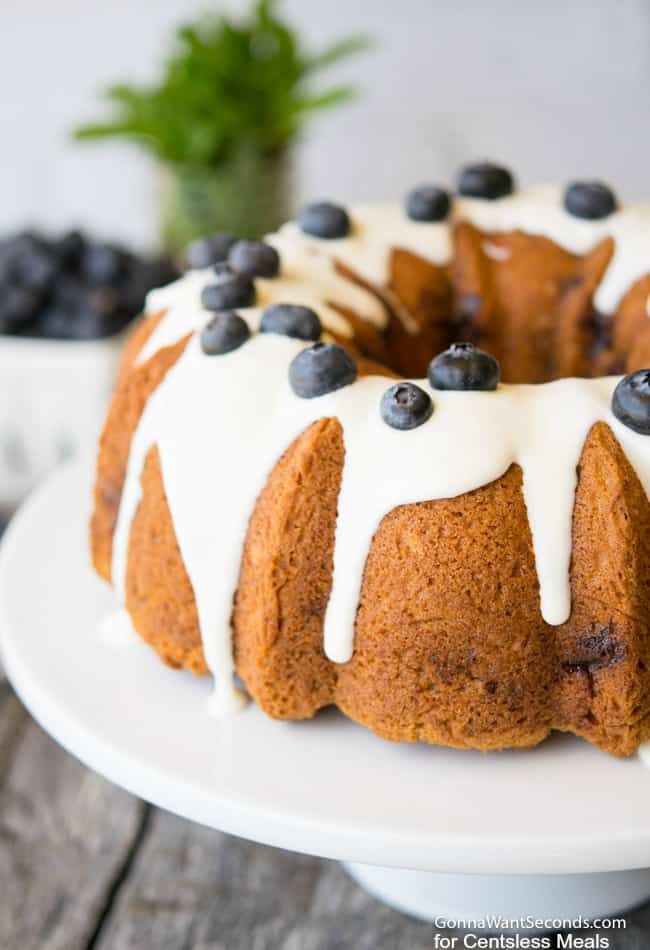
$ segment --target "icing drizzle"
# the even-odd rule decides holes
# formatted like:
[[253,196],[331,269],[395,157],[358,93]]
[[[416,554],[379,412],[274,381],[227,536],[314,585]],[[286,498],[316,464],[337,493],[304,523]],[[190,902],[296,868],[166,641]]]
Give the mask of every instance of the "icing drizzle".
[[[355,618],[366,559],[373,535],[384,515],[399,505],[458,496],[501,477],[512,463],[520,464],[540,588],[540,612],[549,625],[565,623],[571,611],[569,573],[577,464],[588,432],[597,420],[605,421],[613,430],[645,488],[650,494],[650,439],[632,432],[614,418],[609,407],[618,376],[591,380],[565,379],[542,385],[500,386],[494,393],[434,392],[434,414],[425,424],[409,432],[399,432],[382,423],[378,406],[389,381],[382,377],[366,377],[341,390],[313,400],[300,400],[289,388],[287,367],[304,342],[258,333],[240,349],[220,357],[205,357],[196,334],[149,400],[134,436],[114,540],[113,578],[123,598],[131,522],[140,498],[140,476],[148,449],[158,446],[165,489],[180,551],[194,590],[206,661],[217,681],[216,706],[221,712],[236,708],[242,700],[233,686],[230,617],[248,522],[257,498],[280,455],[314,420],[337,416],[344,430],[345,458],[338,509],[332,590],[325,617],[324,646],[328,658],[342,664],[352,656]],[[274,302],[304,303],[318,311],[326,329],[345,336],[353,331],[336,306],[348,307],[380,327],[386,322],[385,308],[374,294],[340,276],[332,262],[336,259],[373,285],[387,284],[390,248],[403,247],[442,265],[451,254],[449,224],[410,222],[399,208],[352,209],[353,233],[347,238],[327,242],[304,235],[291,223],[269,238],[281,254],[282,270],[277,280],[256,280],[259,307],[239,311],[256,332],[262,307]],[[596,295],[597,307],[611,312],[632,283],[650,270],[650,205],[624,209],[602,221],[583,221],[563,211],[560,189],[543,187],[498,200],[456,199],[452,214],[488,231],[522,230],[547,236],[574,253],[584,253],[609,234],[615,239],[615,253]],[[210,270],[190,272],[174,284],[149,294],[147,310],[167,312],[139,354],[141,363],[159,349],[204,326],[210,315],[200,307],[200,290],[212,276]]]
[[539,580],[542,617],[552,625],[567,621],[570,611],[569,563],[577,462],[590,427],[600,418],[610,425],[650,493],[650,441],[619,424],[608,409],[617,377],[588,380],[567,379],[536,386],[500,386],[495,393],[434,392],[434,416],[417,430],[401,433],[382,423],[378,405],[388,382],[384,377],[366,377],[341,390],[313,400],[298,399],[288,387],[287,364],[305,344],[288,338],[258,334],[240,349],[220,357],[205,357],[196,335],[150,399],[134,437],[114,543],[113,578],[123,596],[130,525],[140,497],[139,479],[148,448],[158,445],[165,489],[179,546],[195,594],[206,659],[219,684],[218,702],[222,709],[237,703],[230,686],[232,668],[230,617],[246,530],[256,499],[279,456],[310,423],[324,417],[337,416],[343,427],[346,454],[339,502],[332,591],[325,618],[324,647],[329,658],[342,664],[352,656],[354,624],[366,558],[374,532],[385,514],[398,505],[457,496],[499,478],[514,461],[520,464]]

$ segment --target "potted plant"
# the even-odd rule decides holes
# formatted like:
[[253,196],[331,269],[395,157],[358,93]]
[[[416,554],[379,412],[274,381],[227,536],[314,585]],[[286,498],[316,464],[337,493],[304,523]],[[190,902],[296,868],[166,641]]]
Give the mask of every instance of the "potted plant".
[[291,214],[290,150],[309,115],[347,101],[354,91],[345,84],[314,92],[311,81],[315,74],[367,46],[366,40],[357,36],[346,37],[314,55],[306,52],[294,29],[278,17],[276,0],[257,0],[243,23],[212,12],[178,28],[172,52],[164,63],[160,80],[152,85],[116,84],[104,91],[114,114],[104,122],[83,125],[75,130],[76,139],[89,140],[116,137],[131,141],[153,153],[160,169],[160,218],[162,243],[175,251],[197,236],[221,230],[253,238],[274,229]]

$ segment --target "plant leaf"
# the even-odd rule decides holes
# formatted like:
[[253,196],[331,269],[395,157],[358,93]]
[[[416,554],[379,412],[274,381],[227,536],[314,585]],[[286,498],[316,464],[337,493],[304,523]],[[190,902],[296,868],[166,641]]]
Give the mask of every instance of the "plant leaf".
[[310,71],[314,71],[328,67],[337,63],[346,58],[368,50],[374,45],[371,38],[361,35],[353,35],[332,44],[320,52],[307,58],[305,62],[305,68]]
[[309,96],[305,96],[298,100],[296,104],[299,111],[311,111],[321,109],[330,108],[350,100],[356,95],[356,91],[354,87],[347,85],[341,85],[320,93]]
[[342,85],[324,90],[313,89],[310,75],[368,47],[368,39],[356,36],[344,38],[312,56],[304,50],[295,29],[277,16],[277,0],[254,0],[244,22],[212,13],[178,26],[158,82],[150,85],[115,83],[102,93],[111,110],[106,120],[82,124],[73,134],[80,140],[120,137],[145,147],[166,162],[215,167],[244,148],[263,153],[281,151],[298,135],[309,114],[349,101],[354,88]]

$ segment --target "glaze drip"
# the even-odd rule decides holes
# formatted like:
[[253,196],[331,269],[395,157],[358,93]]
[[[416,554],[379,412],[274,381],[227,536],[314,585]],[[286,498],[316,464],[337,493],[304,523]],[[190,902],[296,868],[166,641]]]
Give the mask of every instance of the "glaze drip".
[[[216,358],[204,356],[196,335],[150,399],[134,437],[114,542],[113,578],[123,598],[130,527],[140,496],[139,478],[149,447],[158,445],[165,490],[180,550],[195,594],[206,660],[218,683],[216,706],[221,710],[235,709],[241,700],[233,689],[230,617],[247,526],[257,498],[280,455],[314,420],[337,416],[344,430],[345,456],[336,533],[332,590],[325,618],[324,649],[331,661],[345,664],[352,656],[355,618],[366,559],[373,535],[383,516],[399,505],[458,496],[499,478],[513,462],[520,465],[540,587],[540,611],[549,624],[562,624],[571,610],[569,572],[576,467],[589,430],[599,419],[611,426],[646,489],[650,492],[650,441],[619,424],[608,409],[618,377],[584,380],[566,379],[535,386],[501,386],[494,392],[433,392],[434,413],[426,423],[409,433],[391,429],[380,419],[379,404],[387,383],[385,377],[364,377],[352,385],[313,400],[299,399],[290,389],[286,367],[305,344],[283,337],[258,334],[240,349]],[[260,314],[248,313],[253,331]]]

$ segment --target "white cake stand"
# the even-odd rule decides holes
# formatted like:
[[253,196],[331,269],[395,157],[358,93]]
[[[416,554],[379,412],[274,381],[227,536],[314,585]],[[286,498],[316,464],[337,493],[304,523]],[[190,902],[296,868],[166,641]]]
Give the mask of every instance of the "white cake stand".
[[89,470],[78,464],[63,469],[32,497],[11,524],[0,552],[0,625],[4,663],[18,693],[41,725],[84,763],[144,799],[199,823],[268,844],[345,861],[349,872],[371,893],[397,908],[425,919],[533,915],[542,927],[552,927],[551,918],[606,916],[626,909],[650,897],[650,773],[638,758],[620,762],[575,739],[560,736],[529,752],[483,754],[385,742],[332,711],[302,724],[269,721],[252,703],[240,716],[221,722],[206,714],[209,681],[166,669],[134,635],[112,638],[100,633],[101,622],[115,607],[111,591],[95,578],[86,560],[86,522]]

